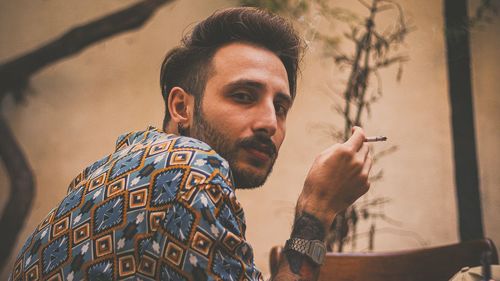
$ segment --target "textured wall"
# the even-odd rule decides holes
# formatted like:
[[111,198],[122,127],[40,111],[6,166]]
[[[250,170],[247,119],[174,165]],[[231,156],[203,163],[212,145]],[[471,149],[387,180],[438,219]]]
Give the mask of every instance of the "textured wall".
[[[478,28],[471,32],[471,40],[473,83],[476,133],[478,152],[480,182],[483,210],[483,218],[486,236],[490,237],[494,240],[498,251],[500,248],[500,222],[499,218],[500,210],[500,173],[497,171],[500,164],[500,149],[498,148],[500,141],[500,68],[498,62],[500,58],[500,16],[496,16],[492,22],[483,28]],[[478,1],[473,1],[473,5]]]
[[[215,9],[230,6],[235,2],[184,0],[163,8],[139,31],[121,35],[96,45],[69,59],[53,65],[33,77],[31,87],[32,94],[25,105],[15,107],[11,101],[5,102],[2,107],[36,174],[37,194],[30,216],[20,237],[23,241],[45,214],[61,200],[72,177],[88,164],[111,151],[116,137],[123,132],[142,129],[150,125],[160,126],[163,110],[158,84],[159,65],[165,52],[177,43],[185,27],[212,13]],[[374,169],[384,169],[384,179],[374,184],[368,197],[387,196],[393,200],[379,211],[402,223],[396,226],[379,220],[375,245],[377,251],[420,247],[424,242],[428,245],[452,243],[458,240],[452,158],[450,118],[444,48],[442,8],[440,1],[400,1],[417,29],[408,37],[408,45],[402,49],[412,58],[405,66],[403,80],[395,83],[396,68],[382,72],[384,98],[372,108],[373,116],[366,124],[366,130],[373,135],[383,134],[390,138],[390,143],[375,145],[378,150],[393,144],[400,146],[396,152],[380,161]],[[254,247],[257,265],[268,273],[268,251],[273,245],[282,244],[288,236],[293,216],[293,209],[306,173],[316,154],[332,143],[322,132],[314,129],[319,122],[326,121],[342,126],[339,117],[331,112],[324,94],[331,89],[342,90],[343,77],[331,62],[322,58],[319,45],[312,43],[305,58],[298,96],[289,118],[287,136],[272,176],[262,190],[238,191],[238,196],[246,211],[248,228],[247,237]],[[478,148],[486,234],[500,246],[500,224],[495,217],[500,211],[500,193],[496,187],[500,186],[498,144],[500,139],[499,80],[500,67],[497,63],[500,46],[500,25],[497,17],[496,22],[472,33],[473,67]],[[5,60],[28,50],[60,34],[69,27],[107,13],[135,1],[1,0],[0,5],[0,61]],[[0,206],[4,205],[9,190],[5,173],[0,169]],[[343,0],[335,3],[362,12],[358,2]],[[366,238],[360,237],[357,250],[366,249]],[[369,223],[362,223],[360,231],[364,231]]]

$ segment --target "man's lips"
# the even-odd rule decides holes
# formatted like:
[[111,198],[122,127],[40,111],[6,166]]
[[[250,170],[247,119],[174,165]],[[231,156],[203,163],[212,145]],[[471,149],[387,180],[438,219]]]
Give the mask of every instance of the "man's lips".
[[258,160],[262,162],[267,162],[272,159],[276,158],[277,152],[276,146],[269,137],[262,134],[255,134],[254,136],[246,138],[240,141],[239,146],[245,150],[251,157]]
[[265,161],[267,161],[271,159],[271,157],[270,153],[257,149],[253,147],[245,147],[245,150],[254,157],[264,162]]

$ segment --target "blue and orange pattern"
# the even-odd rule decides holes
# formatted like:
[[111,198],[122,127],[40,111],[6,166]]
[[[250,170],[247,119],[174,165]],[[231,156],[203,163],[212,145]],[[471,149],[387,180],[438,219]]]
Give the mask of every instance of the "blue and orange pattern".
[[50,212],[25,243],[16,261],[10,280],[233,280],[262,280],[262,274],[255,268],[252,249],[245,239],[245,222],[243,210],[236,199],[228,163],[206,144],[195,139],[166,134],[152,127],[144,131],[122,135],[118,140],[115,152],[88,167],[71,182],[67,195],[57,207]]

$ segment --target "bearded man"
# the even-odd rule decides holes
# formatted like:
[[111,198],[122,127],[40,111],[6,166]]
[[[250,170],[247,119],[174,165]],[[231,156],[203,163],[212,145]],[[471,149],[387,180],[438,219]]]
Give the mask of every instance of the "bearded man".
[[[194,27],[193,31],[183,39],[181,45],[168,53],[161,68],[161,87],[166,110],[162,131],[151,127],[144,131],[129,133],[118,138],[115,152],[87,167],[70,184],[66,198],[48,214],[27,240],[17,258],[11,279],[19,280],[262,280],[262,275],[255,266],[252,248],[245,240],[245,220],[243,210],[235,196],[235,188],[254,188],[262,185],[271,171],[286,133],[286,118],[295,98],[297,74],[302,42],[289,23],[275,15],[254,8],[233,8],[217,12]],[[325,251],[324,240],[326,231],[337,213],[343,210],[369,189],[368,177],[371,161],[362,128],[354,128],[352,136],[347,142],[330,147],[318,156],[310,170],[297,203],[295,221],[275,280],[316,280]]]

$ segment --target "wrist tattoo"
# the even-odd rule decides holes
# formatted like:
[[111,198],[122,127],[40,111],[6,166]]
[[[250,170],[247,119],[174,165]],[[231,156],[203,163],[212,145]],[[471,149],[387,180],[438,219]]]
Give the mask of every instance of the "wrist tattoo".
[[300,253],[291,250],[285,252],[288,262],[290,269],[294,274],[301,275],[301,270],[303,262],[306,258],[305,256]]
[[306,212],[301,212],[303,213],[298,214],[295,220],[291,236],[291,238],[298,238],[310,240],[319,240],[323,241],[326,233],[325,229],[322,223],[319,219],[312,215]]
[[[298,214],[295,220],[291,236],[291,238],[298,238],[310,240],[319,240],[323,241],[325,236],[325,229],[323,225],[319,219],[312,215],[306,212],[301,212],[303,213]],[[307,259],[309,258],[302,254],[292,250],[290,250],[285,252],[285,254],[289,264],[291,270],[294,274],[301,275],[301,270],[304,260],[310,263],[312,266],[316,267],[318,266]]]

